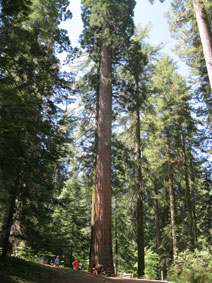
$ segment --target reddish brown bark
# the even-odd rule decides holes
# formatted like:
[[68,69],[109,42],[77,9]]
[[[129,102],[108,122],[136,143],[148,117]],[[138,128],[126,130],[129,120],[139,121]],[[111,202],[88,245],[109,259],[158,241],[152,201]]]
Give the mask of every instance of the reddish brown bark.
[[[105,41],[103,41],[101,50],[100,73],[99,102],[99,109],[97,125],[97,150],[96,173],[95,205],[95,218],[93,230],[92,248],[89,267],[89,271],[92,271],[92,267],[100,263],[105,267],[109,266],[113,269],[112,251],[111,210],[111,135],[112,113],[112,95],[111,72],[111,48],[107,46]],[[107,28],[107,23],[105,23],[102,32]]]

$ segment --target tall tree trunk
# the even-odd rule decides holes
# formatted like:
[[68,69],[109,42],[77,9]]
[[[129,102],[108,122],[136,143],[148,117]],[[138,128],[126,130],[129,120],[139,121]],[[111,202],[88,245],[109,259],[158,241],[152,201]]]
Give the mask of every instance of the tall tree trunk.
[[189,231],[191,240],[191,244],[192,250],[194,247],[195,238],[194,235],[194,225],[193,214],[192,207],[193,209],[192,202],[192,196],[190,190],[189,174],[188,169],[188,163],[186,151],[185,144],[185,139],[183,135],[184,134],[181,134],[181,138],[183,154],[184,164],[185,172],[185,176],[186,194],[186,201],[188,213],[188,217]]
[[144,253],[144,233],[143,212],[143,189],[141,169],[141,149],[140,128],[140,114],[139,107],[137,107],[136,114],[136,159],[137,163],[136,174],[137,196],[137,238],[138,258],[138,276],[139,278],[144,275],[145,264]]
[[115,218],[114,224],[115,228],[114,226],[115,240],[115,265],[114,263],[115,267],[115,270],[114,270],[117,275],[118,272],[118,264],[119,266],[118,255],[119,248],[118,241],[118,234],[117,221],[117,217],[116,212],[117,208],[116,199],[115,201],[115,215],[114,219]]
[[69,258],[70,263],[70,267],[73,268],[72,263],[74,261],[73,254],[73,250],[72,246],[71,246]]
[[90,253],[89,257],[91,258],[92,251],[93,247],[93,241],[94,231],[95,215],[95,187],[93,187],[92,196],[92,200],[91,215],[91,231],[90,246]]
[[5,227],[5,231],[3,240],[2,251],[1,257],[2,259],[6,259],[7,253],[8,255],[9,241],[11,230],[11,228],[13,224],[13,217],[15,213],[15,209],[16,195],[14,192],[11,197],[10,205],[9,210],[8,216],[6,220]]
[[[193,201],[192,204],[193,220],[194,237],[194,242],[196,245],[197,241],[197,226],[196,215],[195,198],[195,194],[196,180],[195,182],[196,176],[195,171],[193,163],[193,157],[191,156],[189,160],[189,169],[191,173],[191,184],[192,182],[191,192]],[[191,146],[191,141],[189,141],[189,152],[191,152],[192,144]]]
[[172,243],[173,253],[173,258],[174,262],[176,261],[177,253],[176,240],[175,217],[175,211],[174,206],[175,208],[174,201],[174,195],[173,182],[172,177],[169,177],[169,183],[168,181],[169,188],[170,206],[171,224]]
[[158,192],[157,185],[155,185],[154,188],[154,203],[155,219],[156,235],[156,240],[158,253],[160,260],[161,258],[161,247],[160,249],[161,241],[160,226],[159,213],[158,196]]
[[206,10],[205,10],[203,1],[199,0],[193,0],[193,5],[195,12],[197,22],[200,36],[203,48],[203,51],[206,64],[211,88],[212,90],[212,36],[210,24],[207,15]]
[[[92,248],[89,266],[89,271],[92,271],[92,267],[100,263],[105,267],[109,266],[113,271],[112,246],[112,236],[111,225],[112,221],[111,216],[112,211],[111,210],[111,138],[112,116],[112,94],[111,71],[112,62],[111,59],[111,49],[104,40],[101,47],[100,74],[99,105],[99,111],[97,129],[98,140],[97,153],[96,176],[95,208],[95,219],[93,231]],[[107,20],[102,29],[103,35],[108,26]]]
[[156,241],[159,257],[161,254],[160,250],[161,240],[160,230],[159,215],[159,208],[158,201],[157,196],[158,198],[158,192],[156,184],[154,187],[154,205],[155,219],[156,235]]
[[[95,124],[96,122],[95,129],[95,142],[94,146],[95,152],[95,159],[94,168],[96,167],[97,159],[97,155],[98,139],[98,135],[97,131],[99,112],[99,83],[97,83],[96,92],[96,119]],[[92,196],[92,200],[91,217],[91,231],[90,248],[90,254],[89,258],[91,258],[91,256],[93,245],[93,232],[95,220],[95,199],[96,201],[95,192],[95,185],[93,188]],[[94,171],[93,183],[96,184],[96,174]],[[97,71],[99,73],[100,64],[99,63],[99,67]]]
[[[160,265],[162,261],[161,241],[160,223],[159,216],[159,211],[158,196],[158,192],[157,185],[155,185],[154,188],[154,209],[155,219],[156,235],[156,239],[157,249],[159,257],[160,263]],[[164,274],[164,267],[161,265],[161,276],[161,280],[163,280]]]

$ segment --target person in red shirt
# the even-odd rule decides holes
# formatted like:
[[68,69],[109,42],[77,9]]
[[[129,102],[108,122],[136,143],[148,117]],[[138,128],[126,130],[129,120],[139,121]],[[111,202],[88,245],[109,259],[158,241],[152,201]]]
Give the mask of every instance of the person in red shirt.
[[71,264],[73,265],[73,269],[76,270],[78,269],[79,265],[78,260],[76,260]]

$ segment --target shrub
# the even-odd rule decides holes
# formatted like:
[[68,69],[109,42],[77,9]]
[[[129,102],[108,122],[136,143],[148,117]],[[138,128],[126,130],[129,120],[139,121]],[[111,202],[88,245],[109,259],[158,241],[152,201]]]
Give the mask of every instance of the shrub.
[[145,255],[145,278],[152,279],[156,279],[158,278],[159,262],[158,254],[154,253],[151,249],[147,249]]
[[212,282],[212,256],[209,252],[208,250],[204,250],[200,251],[196,250],[192,253],[191,252],[187,250],[179,254],[177,259],[174,265],[171,266],[168,272],[168,280],[173,281],[177,283],[208,283]]

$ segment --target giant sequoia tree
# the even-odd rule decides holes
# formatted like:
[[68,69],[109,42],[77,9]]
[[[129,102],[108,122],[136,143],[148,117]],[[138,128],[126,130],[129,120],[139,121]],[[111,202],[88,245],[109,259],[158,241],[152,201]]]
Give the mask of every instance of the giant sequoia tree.
[[[112,118],[112,68],[113,64],[123,53],[120,48],[126,46],[127,42],[133,31],[133,23],[132,19],[135,0],[127,1],[119,1],[113,2],[106,0],[91,1],[83,1],[83,18],[84,22],[83,41],[83,46],[88,50],[90,57],[97,56],[99,59],[99,81],[97,125],[97,146],[96,169],[95,211],[95,218],[93,232],[90,265],[90,271],[94,265],[100,263],[104,265],[113,268],[112,251],[111,213],[111,140]],[[90,37],[88,36],[91,30],[95,33]],[[117,58],[113,57],[117,53]],[[91,46],[94,47],[92,51]],[[117,51],[119,51],[119,56]]]

